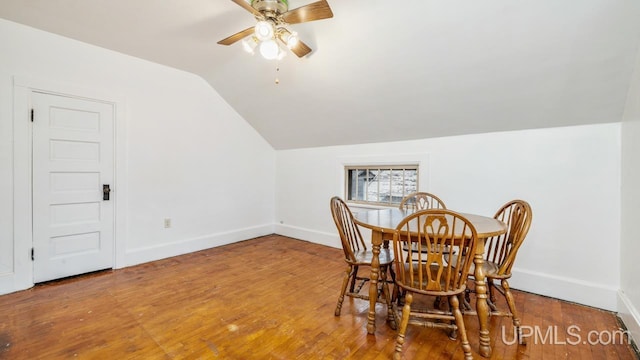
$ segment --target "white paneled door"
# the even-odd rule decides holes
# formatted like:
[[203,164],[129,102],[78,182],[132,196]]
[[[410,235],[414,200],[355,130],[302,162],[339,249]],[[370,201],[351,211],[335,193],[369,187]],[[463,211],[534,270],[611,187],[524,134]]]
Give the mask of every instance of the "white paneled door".
[[114,257],[114,213],[113,194],[109,192],[113,184],[114,174],[114,110],[112,104],[77,98],[32,92],[33,115],[33,171],[33,238],[34,282],[41,282],[113,267]]

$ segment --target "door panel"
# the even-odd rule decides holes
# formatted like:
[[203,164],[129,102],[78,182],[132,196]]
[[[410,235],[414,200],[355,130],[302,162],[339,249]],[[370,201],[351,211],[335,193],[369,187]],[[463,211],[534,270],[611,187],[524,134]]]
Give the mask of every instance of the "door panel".
[[34,111],[33,134],[33,235],[34,257],[34,283],[113,267],[114,228],[113,200],[102,201],[102,188],[105,183],[113,186],[113,135],[113,108],[111,104],[76,98],[34,92],[31,97]]

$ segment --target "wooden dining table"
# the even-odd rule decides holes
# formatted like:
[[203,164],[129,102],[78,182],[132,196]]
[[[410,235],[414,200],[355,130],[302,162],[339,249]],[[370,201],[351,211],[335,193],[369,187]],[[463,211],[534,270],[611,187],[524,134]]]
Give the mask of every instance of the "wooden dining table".
[[[380,268],[379,257],[381,246],[388,246],[388,241],[392,239],[397,225],[407,216],[411,214],[413,210],[393,208],[377,209],[357,209],[353,208],[354,221],[359,225],[371,230],[371,237],[373,257],[371,267],[371,277],[369,292],[369,299],[370,303],[368,316],[367,331],[370,335],[375,333],[375,309]],[[482,357],[491,357],[491,349],[489,327],[489,307],[487,301],[487,287],[482,264],[484,260],[483,256],[485,239],[497,235],[504,234],[507,230],[507,224],[491,217],[465,213],[460,213],[472,223],[476,230],[478,237],[474,258],[475,268],[474,272],[476,297],[476,310],[479,322],[479,341],[480,345],[479,352]]]

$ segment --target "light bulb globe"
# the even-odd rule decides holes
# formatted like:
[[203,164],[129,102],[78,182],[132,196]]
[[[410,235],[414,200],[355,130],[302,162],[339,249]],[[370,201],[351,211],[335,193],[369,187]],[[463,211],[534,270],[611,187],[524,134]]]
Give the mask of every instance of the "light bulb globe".
[[260,53],[265,59],[272,60],[278,58],[279,48],[277,44],[274,40],[267,40],[262,42],[261,41],[259,48]]
[[287,39],[286,43],[287,45],[287,47],[292,48],[296,46],[299,40],[298,36],[296,32],[292,32]]
[[258,44],[258,43],[257,39],[253,36],[249,37],[251,38],[246,38],[242,41],[243,49],[247,52],[253,55],[255,53],[255,49]]
[[268,21],[259,21],[256,25],[254,29],[255,35],[257,39],[261,41],[265,41],[273,38],[274,34],[274,27],[272,22]]

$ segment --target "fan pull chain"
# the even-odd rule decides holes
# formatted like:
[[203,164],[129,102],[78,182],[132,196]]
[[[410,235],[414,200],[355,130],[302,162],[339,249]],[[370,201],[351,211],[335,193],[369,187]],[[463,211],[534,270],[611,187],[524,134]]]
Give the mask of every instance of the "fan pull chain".
[[278,75],[279,73],[279,65],[280,64],[276,63],[276,72],[275,83],[276,85],[280,83]]

